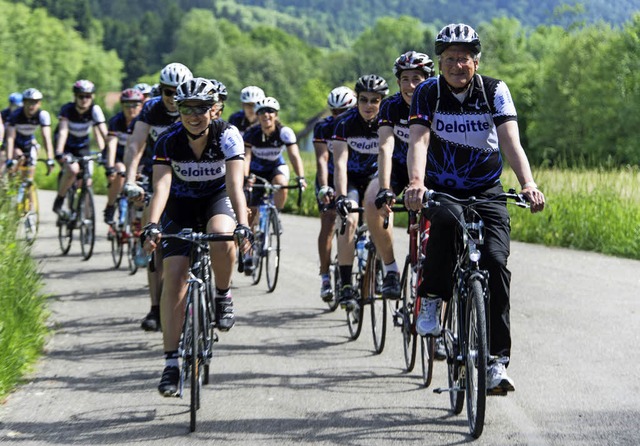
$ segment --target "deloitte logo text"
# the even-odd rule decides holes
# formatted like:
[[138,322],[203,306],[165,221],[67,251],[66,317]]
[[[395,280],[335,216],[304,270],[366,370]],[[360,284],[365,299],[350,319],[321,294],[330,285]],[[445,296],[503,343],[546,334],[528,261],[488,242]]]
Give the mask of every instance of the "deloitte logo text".
[[220,178],[225,175],[225,170],[226,172],[224,161],[199,163],[195,162],[177,162],[172,162],[173,169],[177,176],[184,181],[208,181]]
[[377,139],[359,138],[348,138],[348,144],[350,148],[357,152],[365,154],[377,154],[379,150],[378,149],[378,143]]
[[462,122],[454,121],[450,123],[446,123],[442,120],[436,118],[435,125],[436,131],[440,132],[451,133],[483,132],[489,131],[492,127],[488,122],[480,120],[474,120],[466,119]]

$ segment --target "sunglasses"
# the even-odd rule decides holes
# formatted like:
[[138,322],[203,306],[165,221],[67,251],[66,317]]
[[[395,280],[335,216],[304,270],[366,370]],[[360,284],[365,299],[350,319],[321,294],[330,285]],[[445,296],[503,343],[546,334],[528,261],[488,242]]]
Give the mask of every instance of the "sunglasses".
[[163,95],[168,97],[175,96],[176,94],[176,90],[174,89],[163,88],[162,91],[163,91]]
[[91,99],[92,97],[92,95],[90,94],[78,94],[77,97],[81,99]]
[[258,115],[260,115],[268,113],[272,114],[277,112],[275,109],[271,108],[263,108],[258,111],[257,112]]
[[129,108],[131,109],[139,107],[141,105],[143,105],[139,102],[127,102],[129,103],[124,103],[122,104],[124,108]]
[[212,107],[206,106],[193,106],[179,105],[178,108],[179,112],[184,115],[203,115],[208,112],[211,108]]

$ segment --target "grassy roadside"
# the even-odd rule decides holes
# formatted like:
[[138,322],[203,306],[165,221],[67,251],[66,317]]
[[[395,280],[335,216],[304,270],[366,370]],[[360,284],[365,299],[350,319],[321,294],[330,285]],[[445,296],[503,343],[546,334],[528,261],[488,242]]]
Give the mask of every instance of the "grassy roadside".
[[0,359],[0,402],[8,394],[40,354],[43,346],[46,333],[45,321],[46,317],[45,298],[40,292],[42,283],[36,264],[29,254],[29,247],[15,239],[18,219],[12,201],[11,195],[3,190],[0,197],[0,278],[0,309]]

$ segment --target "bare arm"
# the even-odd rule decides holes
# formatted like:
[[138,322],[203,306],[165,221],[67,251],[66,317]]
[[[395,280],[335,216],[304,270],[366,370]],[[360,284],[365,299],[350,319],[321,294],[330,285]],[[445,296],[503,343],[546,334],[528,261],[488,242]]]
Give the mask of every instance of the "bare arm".
[[252,155],[252,146],[248,145],[245,145],[245,153],[244,172],[244,176],[247,177],[250,175],[250,167]]
[[327,143],[313,142],[316,158],[316,176],[318,183],[319,187],[328,186],[332,186],[328,184],[328,167],[329,153]]
[[336,192],[336,196],[347,195],[348,185],[347,167],[348,157],[348,144],[344,141],[335,140],[332,142],[334,150],[334,188]]
[[94,133],[99,150],[103,150],[108,137],[108,131],[107,127],[105,123],[100,123],[94,126]]
[[117,149],[118,139],[117,135],[113,134],[108,134],[106,142],[106,167],[115,167],[115,162]]
[[229,197],[237,219],[238,224],[248,226],[248,215],[246,199],[243,191],[244,177],[244,160],[231,160],[226,162],[226,170],[225,177],[227,188],[227,193]]
[[14,152],[15,142],[16,131],[14,126],[7,126],[6,140],[7,160],[12,160],[14,156]]
[[53,147],[51,127],[49,126],[41,126],[41,131],[45,148],[47,155],[47,159],[52,160],[54,157],[54,151]]
[[154,192],[149,207],[149,222],[154,223],[158,223],[167,203],[170,193],[172,178],[172,170],[170,166],[164,165],[153,165],[153,188]]
[[69,132],[69,121],[65,118],[61,118],[59,122],[58,129],[58,133],[57,144],[55,150],[55,155],[62,155],[64,152],[64,148],[66,144]]
[[545,202],[545,197],[538,189],[533,177],[529,162],[525,152],[520,142],[518,125],[516,121],[508,121],[497,127],[498,138],[500,146],[508,162],[518,179],[522,188],[522,193],[526,195],[530,202],[531,206],[531,212],[537,212],[543,210]]
[[150,129],[149,125],[138,120],[135,124],[132,134],[127,139],[127,143],[124,158],[126,169],[126,183],[135,183],[139,164],[144,152],[146,142]]
[[390,179],[392,167],[392,156],[395,145],[395,141],[393,133],[393,128],[385,125],[378,128],[379,142],[378,167],[378,176],[379,184],[381,189],[390,189]]
[[304,177],[304,168],[302,160],[299,152],[299,148],[297,144],[292,144],[287,146],[287,150],[289,159],[292,164],[294,171],[298,177]]
[[415,124],[410,126],[410,140],[407,158],[407,164],[409,180],[409,187],[405,193],[405,205],[410,209],[417,211],[421,209],[422,202],[422,198],[426,189],[424,185],[427,161],[427,153],[430,140],[430,129],[425,126]]

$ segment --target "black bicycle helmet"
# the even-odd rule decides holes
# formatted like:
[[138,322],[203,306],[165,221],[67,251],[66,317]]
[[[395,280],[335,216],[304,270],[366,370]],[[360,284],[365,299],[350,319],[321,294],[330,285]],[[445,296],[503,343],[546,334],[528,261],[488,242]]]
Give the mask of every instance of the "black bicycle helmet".
[[438,34],[435,41],[435,52],[439,57],[450,45],[464,45],[469,47],[475,55],[481,53],[481,45],[479,37],[475,30],[471,27],[465,24],[460,23],[458,24],[450,24],[444,27]]
[[360,77],[357,81],[355,85],[355,89],[356,93],[367,92],[374,92],[385,96],[389,93],[389,88],[387,83],[385,79],[377,75],[373,74],[369,74]]

